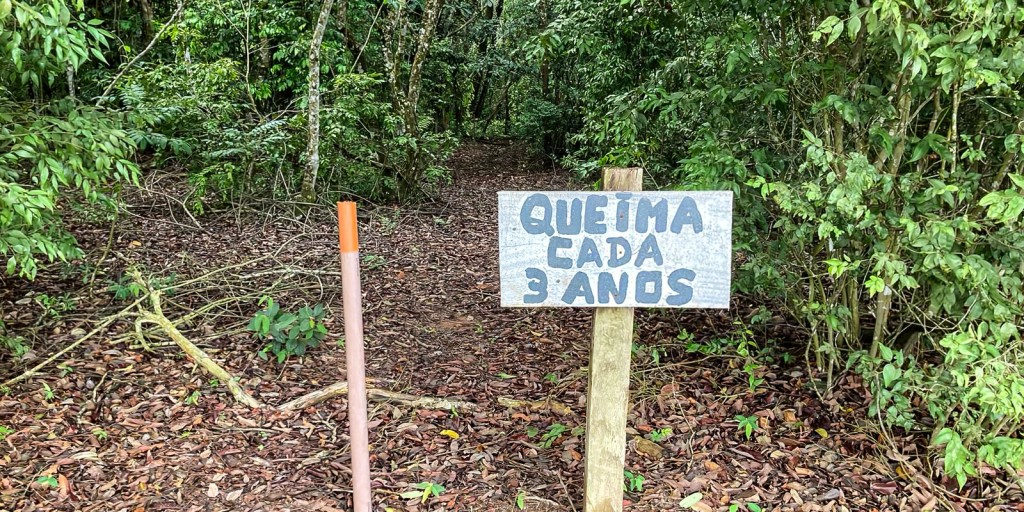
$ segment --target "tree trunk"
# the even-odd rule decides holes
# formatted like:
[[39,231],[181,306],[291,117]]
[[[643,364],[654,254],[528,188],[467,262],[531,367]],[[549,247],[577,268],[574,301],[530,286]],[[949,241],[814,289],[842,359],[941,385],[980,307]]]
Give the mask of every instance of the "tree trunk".
[[359,43],[354,33],[348,25],[347,14],[348,8],[348,4],[347,0],[343,0],[338,3],[336,14],[336,25],[342,33],[345,47],[351,55],[353,60],[351,69],[358,73],[363,73],[364,69],[362,62],[362,57]]
[[[402,62],[404,58],[404,33],[412,32],[408,19],[402,15],[406,5],[403,1],[394,7],[390,15],[391,21],[389,30],[385,30],[383,36],[385,65],[388,71],[388,80],[392,95],[392,106],[402,121],[397,130],[397,135],[404,135],[414,140],[419,136],[418,117],[418,99],[421,91],[422,73],[429,51],[440,12],[442,0],[426,0],[423,7],[422,20],[415,43],[415,51],[407,80],[402,84]],[[419,187],[424,168],[420,161],[420,145],[407,145],[405,161],[396,169],[400,200],[405,200],[419,193]]]
[[307,160],[303,178],[301,192],[303,200],[313,203],[316,198],[315,187],[319,169],[320,111],[320,53],[324,32],[330,17],[333,0],[324,0],[314,32],[309,51],[308,102],[308,122],[309,130],[307,152]]
[[[490,73],[490,67],[485,58],[489,48],[497,36],[498,30],[498,26],[495,29],[487,33],[479,43],[477,47],[477,59],[484,62],[483,68],[477,72],[473,84],[473,98],[471,104],[472,112],[475,119],[482,119],[489,91]],[[485,18],[490,21],[500,23],[503,10],[503,0],[499,0],[494,7],[485,9]]]
[[140,11],[142,20],[142,32],[144,43],[147,43],[154,38],[153,27],[154,14],[152,5],[149,0],[139,0]]
[[74,67],[69,64],[66,68],[66,74],[68,90],[69,98],[75,101],[76,97],[75,72]]

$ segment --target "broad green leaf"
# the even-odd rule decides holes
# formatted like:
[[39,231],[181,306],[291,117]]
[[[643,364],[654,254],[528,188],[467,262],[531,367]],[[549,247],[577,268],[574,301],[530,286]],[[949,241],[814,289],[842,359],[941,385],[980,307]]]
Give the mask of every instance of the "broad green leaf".
[[885,365],[882,372],[883,378],[883,385],[887,388],[891,388],[893,383],[894,383],[899,379],[901,374],[900,370],[890,363]]
[[854,15],[848,20],[847,27],[848,32],[850,40],[855,40],[861,28],[861,20],[859,16]]
[[833,28],[827,41],[825,46],[829,46],[839,39],[839,37],[843,34],[844,26],[844,21],[839,21]]
[[691,509],[699,502],[703,499],[703,494],[700,492],[696,492],[689,495],[684,498],[679,502],[679,506],[684,509]]

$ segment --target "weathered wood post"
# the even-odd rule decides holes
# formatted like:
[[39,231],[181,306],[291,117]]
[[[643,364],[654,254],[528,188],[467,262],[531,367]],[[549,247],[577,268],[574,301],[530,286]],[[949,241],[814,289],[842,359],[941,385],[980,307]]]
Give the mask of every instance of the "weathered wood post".
[[[634,313],[634,308],[600,307],[594,310],[588,381],[584,462],[585,469],[584,480],[585,512],[621,511],[623,494],[623,469],[625,460],[626,438],[625,433],[629,391],[631,351]],[[606,168],[603,174],[603,191],[642,191],[642,168]]]

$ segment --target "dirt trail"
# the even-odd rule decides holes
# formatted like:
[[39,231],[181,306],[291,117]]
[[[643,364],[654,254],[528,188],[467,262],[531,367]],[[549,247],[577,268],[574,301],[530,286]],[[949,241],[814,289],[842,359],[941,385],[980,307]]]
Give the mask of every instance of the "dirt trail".
[[[517,495],[524,495],[527,511],[581,509],[582,444],[589,320],[588,311],[502,309],[498,305],[496,191],[567,188],[570,180],[528,158],[517,145],[467,144],[451,160],[457,179],[437,200],[416,210],[391,208],[364,209],[361,231],[368,373],[392,390],[471,401],[481,406],[475,414],[417,410],[388,404],[371,404],[371,451],[376,505],[382,510],[513,510]],[[254,412],[233,404],[229,395],[169,347],[153,356],[109,341],[128,327],[122,325],[76,351],[62,366],[0,397],[0,423],[14,430],[0,444],[0,510],[348,510],[345,402],[340,398],[291,415]],[[843,381],[843,394],[823,403],[812,393],[800,363],[782,363],[781,349],[772,344],[755,375],[764,381],[751,391],[742,363],[728,347],[744,336],[766,347],[765,337],[787,334],[760,327],[749,334],[737,333],[728,313],[639,313],[627,467],[634,475],[627,511],[677,510],[682,497],[702,491],[705,510],[727,510],[730,504],[757,503],[765,510],[907,510],[921,507],[910,495],[913,479],[895,480],[895,470],[876,458],[874,437],[853,424],[864,396],[856,380]],[[344,353],[336,344],[342,329],[338,279],[333,216],[327,207],[309,221],[227,214],[199,218],[202,230],[139,200],[118,229],[113,247],[159,275],[190,276],[280,250],[276,264],[324,270],[323,276],[301,276],[309,284],[276,297],[285,308],[322,300],[329,308],[330,340],[304,357],[279,365],[255,357],[261,343],[235,328],[259,309],[253,300],[200,325],[184,326],[259,399],[276,404],[344,377]],[[16,309],[13,304],[31,294],[70,291],[79,308],[52,323],[39,345],[66,343],[86,319],[117,306],[107,293],[85,291],[77,280],[52,271],[30,286],[10,284],[0,294],[9,325],[27,325],[40,311],[35,301]],[[498,398],[553,401],[571,408],[571,415],[506,408]],[[78,237],[98,254],[106,242],[106,225],[79,225]],[[424,503],[399,497],[423,481],[441,484],[446,490]],[[755,417],[758,426],[749,439],[737,429],[736,415]],[[689,332],[708,355],[683,350],[679,333]],[[201,304],[175,303],[168,316],[184,314]],[[751,307],[738,303],[732,313],[748,319]],[[9,358],[0,360],[0,371],[16,374]],[[119,263],[99,274],[114,281]],[[57,489],[38,481],[48,475],[57,480]],[[264,264],[246,271],[273,271]]]

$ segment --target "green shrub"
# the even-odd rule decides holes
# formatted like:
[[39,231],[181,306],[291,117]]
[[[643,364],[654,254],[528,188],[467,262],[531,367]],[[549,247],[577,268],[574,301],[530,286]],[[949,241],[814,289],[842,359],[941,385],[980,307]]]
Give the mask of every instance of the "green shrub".
[[280,364],[292,355],[303,356],[308,349],[317,347],[327,334],[327,328],[323,325],[324,309],[322,303],[311,307],[304,306],[294,313],[284,312],[272,298],[267,297],[259,302],[266,305],[265,309],[257,313],[247,326],[258,339],[270,341],[257,354],[266,361],[269,353],[274,355]]

